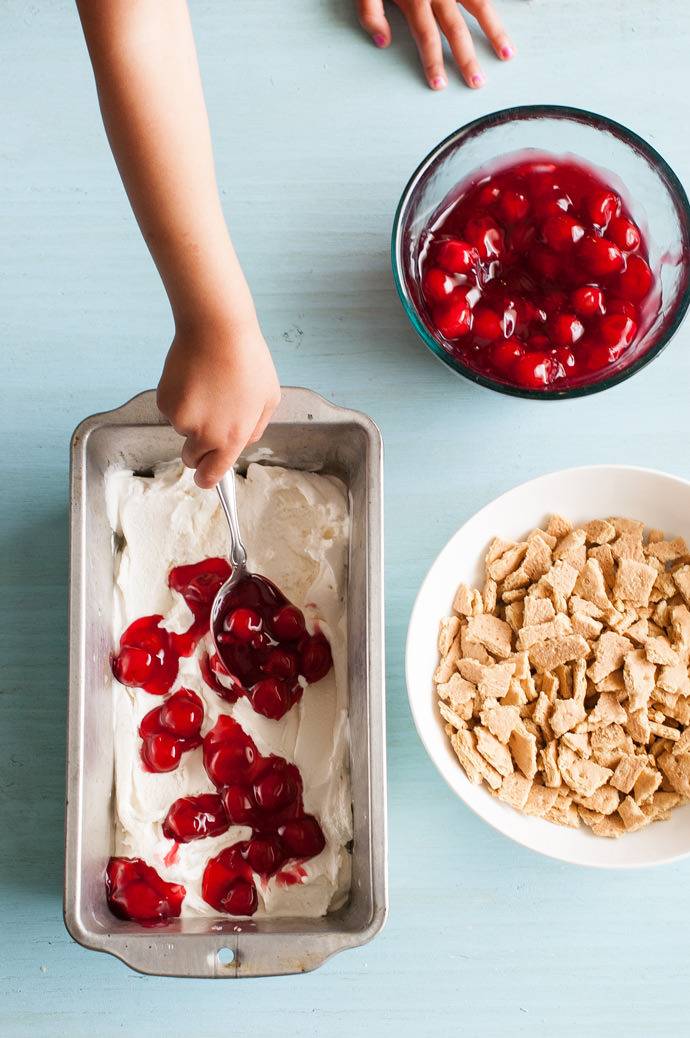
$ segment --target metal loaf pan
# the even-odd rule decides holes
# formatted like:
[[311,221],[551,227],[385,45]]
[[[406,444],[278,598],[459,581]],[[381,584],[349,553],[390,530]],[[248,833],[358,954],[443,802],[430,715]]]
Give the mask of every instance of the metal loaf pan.
[[74,432],[71,449],[70,655],[64,910],[66,927],[77,942],[91,949],[107,951],[143,973],[196,977],[247,977],[298,973],[315,969],[337,952],[366,943],[380,931],[387,915],[387,853],[382,542],[382,445],[379,430],[367,415],[335,406],[310,390],[289,387],[260,442],[248,448],[237,463],[240,471],[252,460],[336,475],[349,487],[351,530],[348,582],[350,765],[354,829],[352,883],[349,899],[342,908],[319,919],[240,920],[226,917],[175,920],[161,930],[118,920],[106,908],[103,874],[113,845],[113,765],[112,682],[109,659],[112,648],[113,540],[105,509],[104,473],[113,466],[145,472],[157,462],[178,457],[183,442],[157,410],[154,391],[143,393],[116,410],[87,417]]

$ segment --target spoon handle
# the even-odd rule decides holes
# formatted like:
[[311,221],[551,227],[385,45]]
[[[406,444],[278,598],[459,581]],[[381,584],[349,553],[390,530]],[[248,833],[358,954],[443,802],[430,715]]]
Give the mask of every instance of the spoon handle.
[[231,541],[229,557],[233,572],[238,568],[243,568],[246,564],[246,550],[242,541],[237,510],[234,470],[231,468],[221,479],[217,485],[218,494],[230,528]]

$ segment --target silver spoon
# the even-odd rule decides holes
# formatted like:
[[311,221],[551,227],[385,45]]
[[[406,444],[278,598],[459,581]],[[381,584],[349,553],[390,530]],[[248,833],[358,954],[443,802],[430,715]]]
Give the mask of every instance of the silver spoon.
[[216,650],[222,658],[217,639],[217,622],[225,601],[234,587],[248,575],[246,550],[241,537],[237,508],[234,470],[231,468],[221,479],[217,485],[217,492],[230,529],[230,542],[229,560],[232,568],[230,577],[220,588],[215,597],[211,610],[210,629]]

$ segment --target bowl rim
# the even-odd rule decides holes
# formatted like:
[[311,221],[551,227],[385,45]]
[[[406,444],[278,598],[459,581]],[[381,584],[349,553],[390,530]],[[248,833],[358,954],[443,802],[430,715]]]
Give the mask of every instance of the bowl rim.
[[683,185],[673,169],[654,147],[634,131],[610,117],[573,106],[550,104],[532,104],[504,108],[476,118],[452,131],[423,158],[407,181],[395,211],[391,239],[391,260],[395,285],[404,310],[414,329],[433,355],[455,374],[485,388],[507,395],[529,399],[554,400],[580,397],[594,394],[626,381],[659,355],[677,332],[690,306],[690,272],[686,262],[682,289],[679,293],[672,318],[658,341],[627,367],[593,383],[560,389],[531,389],[505,383],[474,371],[449,355],[429,332],[419,317],[402,275],[402,217],[410,197],[419,182],[438,157],[454,144],[477,136],[486,129],[515,121],[525,121],[542,117],[569,120],[602,129],[624,140],[656,169],[667,186],[679,219],[685,256],[690,252],[690,201]]
[[[423,621],[432,622],[424,611],[426,594],[436,572],[447,566],[447,557],[468,527],[482,524],[483,517],[518,493],[528,495],[546,481],[556,478],[564,482],[598,474],[608,485],[616,473],[625,478],[639,478],[669,481],[683,488],[690,498],[690,479],[656,468],[611,462],[576,465],[539,474],[512,486],[487,501],[466,518],[441,547],[427,567],[419,586],[410,612],[405,642],[404,669],[409,706],[418,736],[432,764],[449,789],[469,810],[503,837],[544,857],[571,865],[610,870],[647,868],[670,864],[690,857],[690,839],[686,849],[665,854],[644,853],[636,858],[631,856],[619,861],[604,860],[608,847],[620,846],[621,841],[599,838],[597,845],[605,853],[599,859],[581,851],[563,850],[542,846],[533,831],[535,822],[550,826],[549,832],[560,830],[571,834],[566,840],[573,839],[572,834],[589,835],[580,830],[568,830],[542,819],[533,818],[504,805],[506,825],[490,815],[497,804],[484,785],[470,787],[481,797],[478,804],[465,796],[460,787],[470,783],[460,764],[448,754],[453,767],[446,770],[435,745],[431,725],[435,734],[442,732],[442,720],[435,708],[436,699],[432,679],[433,667],[429,667],[427,696],[423,699],[415,656],[420,652],[420,636],[425,635],[421,651],[427,661],[430,634]],[[442,613],[442,606],[433,618],[437,629]],[[539,512],[541,502],[535,497],[535,513]],[[542,514],[556,510],[547,504]],[[487,544],[493,532],[490,526],[487,531]],[[462,573],[457,573],[456,583],[463,579]],[[639,834],[629,833],[629,841]],[[539,517],[531,525],[539,525]],[[649,826],[642,833],[649,833]]]

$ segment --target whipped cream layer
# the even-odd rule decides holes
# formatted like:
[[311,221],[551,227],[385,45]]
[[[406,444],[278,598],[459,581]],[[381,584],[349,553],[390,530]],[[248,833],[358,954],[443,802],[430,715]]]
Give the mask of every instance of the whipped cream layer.
[[[198,661],[211,647],[210,633],[203,638],[192,657],[182,659],[173,692],[181,687],[194,690],[204,703],[205,717],[201,732],[205,736],[223,713],[232,716],[254,741],[261,755],[276,754],[297,765],[302,777],[304,810],[317,817],[327,842],[323,852],[301,864],[301,881],[288,886],[275,876],[267,881],[254,876],[260,904],[254,918],[288,916],[319,917],[343,904],[349,891],[351,860],[346,846],[353,836],[348,761],[346,578],[349,532],[348,498],[345,486],[333,477],[254,463],[237,482],[237,503],[249,570],[266,576],[304,613],[308,630],[323,632],[331,647],[333,667],[323,679],[305,688],[301,699],[278,721],[256,714],[246,696],[230,705],[203,681]],[[227,555],[230,533],[216,493],[198,489],[191,472],[178,460],[156,466],[153,476],[138,476],[127,470],[113,470],[106,475],[106,499],[111,526],[116,536],[114,626],[115,647],[126,627],[139,617],[161,614],[165,628],[180,633],[188,628],[193,618],[182,597],[167,586],[171,568]],[[115,855],[142,858],[166,880],[186,886],[182,916],[219,914],[201,896],[202,875],[207,861],[226,847],[250,837],[249,827],[233,825],[225,834],[178,845],[163,836],[162,825],[171,804],[181,797],[216,791],[204,769],[201,747],[184,753],[178,769],[160,775],[143,769],[138,728],[145,714],[161,704],[164,698],[114,682],[115,768]]]

